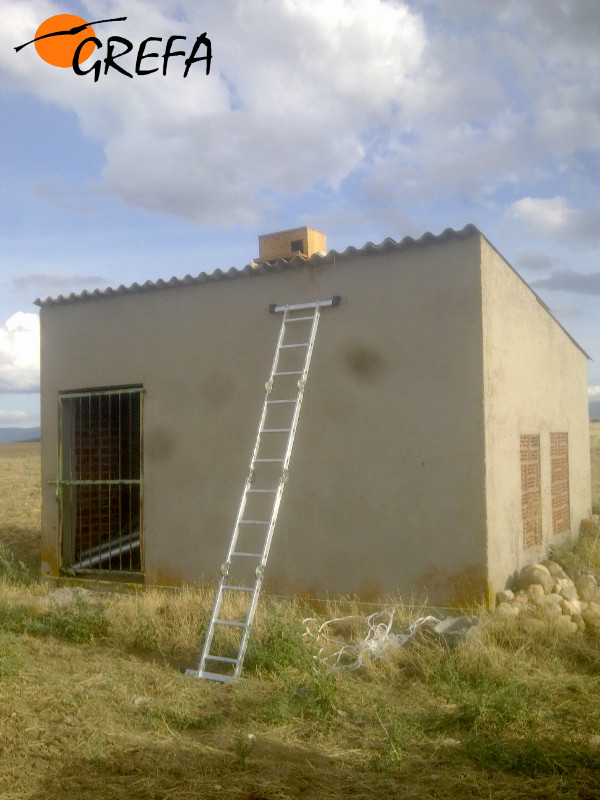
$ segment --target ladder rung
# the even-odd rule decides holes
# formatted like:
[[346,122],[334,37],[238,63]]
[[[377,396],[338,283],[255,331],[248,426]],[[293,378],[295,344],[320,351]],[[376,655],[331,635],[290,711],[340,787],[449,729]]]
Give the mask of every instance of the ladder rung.
[[234,621],[218,619],[214,619],[214,624],[218,624],[235,627],[239,627],[246,628],[246,623]]
[[252,592],[255,590],[254,589],[250,587],[244,587],[229,585],[224,585],[221,587],[223,591],[224,590],[235,591]]
[[300,371],[284,371],[274,372],[273,375],[274,376],[297,375],[300,375],[304,373],[301,369]]
[[239,659],[227,657],[210,655],[206,655],[205,660],[217,661],[222,662],[228,663],[237,664]]
[[291,322],[296,322],[301,321],[314,320],[314,315],[312,316],[307,316],[290,318],[286,318],[285,320],[285,324],[287,324]]
[[276,433],[289,432],[293,429],[291,428],[275,428],[269,429],[265,428],[260,431],[262,433]]
[[308,343],[300,343],[290,344],[280,345],[280,349],[287,349],[304,347],[308,347],[310,343],[306,342]]
[[241,519],[243,520],[239,520],[239,524],[255,524],[266,525],[270,524],[270,519],[269,521],[253,520],[245,520]]
[[247,489],[247,493],[275,493],[279,490],[275,489]]
[[231,553],[231,556],[252,557],[257,558],[262,558],[262,554],[245,552],[237,551],[235,551]]
[[285,459],[281,458],[259,458],[255,459],[254,463],[283,463]]
[[296,403],[297,399],[295,398],[293,399],[269,400],[266,400],[267,404],[285,404]]
[[226,675],[218,673],[214,673],[202,670],[197,673],[193,672],[190,674],[195,674],[199,678],[204,678],[217,681],[224,682],[232,682],[236,679],[231,675]]

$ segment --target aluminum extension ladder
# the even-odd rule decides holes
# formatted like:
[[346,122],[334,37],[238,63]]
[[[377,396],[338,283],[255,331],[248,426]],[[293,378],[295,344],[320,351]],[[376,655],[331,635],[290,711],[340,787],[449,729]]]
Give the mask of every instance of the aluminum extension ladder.
[[282,306],[270,305],[271,313],[284,312],[270,374],[265,386],[265,394],[255,443],[226,559],[221,568],[221,575],[198,669],[186,671],[189,675],[228,683],[240,677],[284,488],[288,477],[288,470],[308,373],[319,321],[321,308],[339,305],[340,297],[336,296],[329,300]]

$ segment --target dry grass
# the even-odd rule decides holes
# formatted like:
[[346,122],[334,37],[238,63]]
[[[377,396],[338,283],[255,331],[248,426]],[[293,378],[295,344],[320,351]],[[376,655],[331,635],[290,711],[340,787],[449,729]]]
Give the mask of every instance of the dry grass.
[[39,573],[40,555],[41,498],[40,485],[40,442],[28,443],[0,444],[0,506],[2,510],[0,518],[0,542],[30,567],[35,574]]
[[[315,642],[303,640],[303,617],[329,618],[370,613],[350,600],[310,609],[298,601],[261,600],[247,661],[246,680],[229,686],[183,676],[178,668],[195,665],[212,599],[210,592],[189,589],[171,593],[81,595],[36,584],[4,553],[5,578],[0,581],[0,797],[12,800],[200,800],[262,800],[364,798],[526,800],[546,798],[597,800],[600,783],[600,650],[598,639],[590,634],[561,637],[550,630],[534,638],[476,608],[480,623],[477,637],[450,650],[423,631],[402,648],[391,650],[383,660],[367,660],[361,670],[329,674],[315,659]],[[39,527],[37,445],[0,447],[0,497],[8,511],[0,526],[1,541],[33,565]],[[395,602],[394,632],[402,632],[424,609]],[[364,620],[349,620],[334,627],[344,642],[364,633]],[[597,451],[594,457],[596,488],[600,465]]]
[[600,422],[590,422],[590,429],[591,464],[592,472],[592,498],[594,503],[600,504]]
[[[450,650],[424,636],[384,660],[368,664],[360,672],[329,675],[313,662],[310,650],[303,653],[299,609],[288,603],[264,603],[246,681],[228,686],[187,678],[169,665],[169,654],[145,643],[142,649],[130,638],[146,614],[156,621],[182,608],[186,615],[193,592],[181,599],[157,593],[147,605],[139,606],[139,597],[99,598],[111,623],[98,638],[75,644],[56,634],[15,633],[5,623],[0,631],[0,742],[0,797],[42,800],[167,798],[190,800],[200,798],[278,799],[289,798],[388,797],[425,798],[594,798],[600,776],[600,744],[598,740],[600,665],[597,643],[580,638],[525,640],[484,614],[478,638]],[[18,606],[30,593],[45,603],[53,603],[46,589],[20,587],[1,597]],[[112,614],[127,610],[126,629],[117,630]],[[273,641],[280,644],[279,661],[274,661]],[[28,613],[40,616],[41,606],[32,604]]]

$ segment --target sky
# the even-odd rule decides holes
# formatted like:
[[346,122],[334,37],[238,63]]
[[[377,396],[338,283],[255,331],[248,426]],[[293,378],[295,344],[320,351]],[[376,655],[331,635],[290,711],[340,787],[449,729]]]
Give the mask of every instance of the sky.
[[[600,399],[600,0],[186,0],[0,1],[0,428],[39,425],[39,334],[37,298],[244,266],[259,254],[257,235],[307,224],[327,233],[328,250],[357,246],[475,224],[532,287],[591,358],[588,369],[590,399]],[[43,21],[57,14],[73,14],[88,22],[126,16],[127,20],[93,26],[101,45],[81,67],[83,74],[47,63],[30,43]],[[133,50],[118,61],[131,77],[101,63],[97,82],[92,65],[106,55],[111,35],[130,40]],[[184,79],[185,60],[203,32],[210,41],[212,59],[208,76],[205,61],[192,62]],[[169,58],[163,75],[163,55],[169,36],[185,36],[172,45],[186,54]],[[139,43],[150,36],[162,39],[147,44],[139,70],[149,74],[135,74]]]

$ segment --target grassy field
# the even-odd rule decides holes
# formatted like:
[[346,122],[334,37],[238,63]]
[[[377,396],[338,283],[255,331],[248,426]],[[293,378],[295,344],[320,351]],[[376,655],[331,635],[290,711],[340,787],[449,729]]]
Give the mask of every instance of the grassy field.
[[592,498],[594,503],[600,504],[600,422],[591,422],[590,427],[591,465],[592,469]]
[[[39,444],[0,446],[0,574],[0,798],[19,800],[209,800],[282,800],[286,798],[388,798],[529,800],[533,798],[596,800],[600,795],[600,639],[590,632],[562,637],[549,627],[538,636],[526,636],[515,624],[474,608],[480,619],[477,636],[450,649],[426,633],[353,671],[328,672],[317,658],[316,640],[303,638],[303,617],[316,615],[320,621],[351,612],[361,618],[338,626],[340,637],[365,628],[365,609],[349,602],[313,609],[296,602],[262,599],[246,664],[246,681],[226,686],[184,676],[179,668],[195,665],[212,599],[210,592],[191,589],[169,593],[150,591],[137,595],[80,593],[71,589],[51,589],[31,581],[30,570],[39,558]],[[593,426],[594,497],[600,498],[600,423]],[[397,604],[393,631],[402,632],[423,610]]]
[[40,480],[40,442],[27,443],[0,444],[0,543],[4,544],[17,558],[23,561],[37,574],[39,567],[41,505]]

